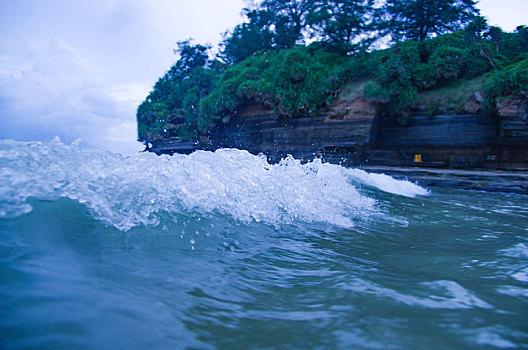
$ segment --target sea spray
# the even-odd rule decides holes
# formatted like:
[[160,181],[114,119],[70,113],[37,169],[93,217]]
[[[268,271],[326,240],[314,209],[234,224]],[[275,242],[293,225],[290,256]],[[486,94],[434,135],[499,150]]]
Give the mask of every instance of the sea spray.
[[0,141],[0,217],[15,217],[30,212],[31,206],[26,202],[29,197],[44,200],[52,200],[63,197],[78,201],[90,208],[96,218],[123,231],[139,225],[158,225],[160,214],[196,213],[203,215],[218,213],[228,215],[241,222],[259,222],[275,225],[299,221],[326,223],[343,227],[352,227],[356,221],[377,211],[375,199],[359,192],[356,186],[360,184],[391,193],[412,197],[427,194],[426,190],[407,181],[396,180],[386,175],[372,174],[363,171],[325,163],[318,160],[304,164],[290,156],[275,164],[269,164],[264,155],[255,156],[245,151],[234,149],[220,149],[214,152],[197,151],[189,155],[159,156],[149,153],[143,153],[128,157],[106,151],[80,149],[76,144],[66,145],[57,139],[46,142],[30,142]]

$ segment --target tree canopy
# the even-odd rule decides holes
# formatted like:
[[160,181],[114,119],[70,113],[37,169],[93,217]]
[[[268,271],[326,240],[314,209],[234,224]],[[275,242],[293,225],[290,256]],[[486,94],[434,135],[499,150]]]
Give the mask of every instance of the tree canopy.
[[473,19],[478,13],[475,0],[386,0],[384,9],[387,19],[384,25],[387,31],[395,40],[408,39],[422,41],[432,36],[447,33],[461,29]]
[[317,4],[316,8],[312,15],[311,23],[313,26],[316,34],[321,40],[326,43],[337,52],[344,54],[355,51],[355,48],[365,42],[365,35],[370,31],[374,31],[377,23],[374,19],[375,17],[374,0],[319,0]]
[[280,49],[291,48],[298,44],[316,40],[326,44],[329,49],[344,54],[352,52],[365,41],[371,41],[367,33],[376,30],[374,0],[264,0],[252,8],[248,8],[244,11],[247,21],[235,27],[231,33],[226,33],[222,46],[221,56],[227,63],[237,63],[250,56],[272,49]]
[[212,122],[199,113],[200,100],[210,93],[218,73],[218,63],[209,58],[207,45],[192,44],[190,40],[178,42],[176,52],[180,57],[167,73],[156,82],[153,90],[138,108],[137,114],[139,139],[148,140],[164,136],[179,136],[185,138],[195,138],[200,131],[206,131]]

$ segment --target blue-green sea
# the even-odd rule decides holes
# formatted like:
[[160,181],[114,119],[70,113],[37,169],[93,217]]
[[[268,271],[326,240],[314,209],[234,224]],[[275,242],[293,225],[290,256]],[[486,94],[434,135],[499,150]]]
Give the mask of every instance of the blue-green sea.
[[317,161],[304,164],[290,157],[271,165],[265,158],[232,148],[212,152],[198,151],[190,155],[158,156],[146,152],[127,157],[105,151],[83,149],[54,140],[47,142],[19,142],[0,140],[0,349],[496,349],[528,348],[528,196],[421,187],[411,182]]

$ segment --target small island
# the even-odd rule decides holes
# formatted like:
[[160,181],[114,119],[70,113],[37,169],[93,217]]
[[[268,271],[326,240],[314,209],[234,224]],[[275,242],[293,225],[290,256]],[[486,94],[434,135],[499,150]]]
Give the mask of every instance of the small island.
[[[388,0],[380,4],[373,1],[322,1],[266,0],[245,10],[246,21],[225,34],[219,53],[210,55],[210,47],[188,41],[179,42],[176,51],[180,58],[158,82],[137,111],[138,137],[149,150],[158,154],[190,153],[198,149],[213,150],[223,147],[233,147],[267,155],[273,163],[289,154],[306,161],[317,158],[347,166],[356,166],[417,180],[427,185],[440,185],[528,193],[526,171],[528,167],[528,27],[520,26],[511,34],[489,24],[479,14],[474,1],[434,1],[410,2],[399,0]],[[438,175],[437,169],[449,169],[452,176]]]

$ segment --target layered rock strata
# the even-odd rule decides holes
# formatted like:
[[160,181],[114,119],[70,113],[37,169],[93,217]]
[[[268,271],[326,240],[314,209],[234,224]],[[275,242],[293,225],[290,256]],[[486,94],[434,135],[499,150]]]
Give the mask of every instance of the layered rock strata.
[[359,97],[346,102],[338,100],[326,113],[296,118],[282,118],[263,106],[256,104],[246,106],[224,123],[211,131],[209,137],[193,142],[165,139],[155,141],[150,150],[157,153],[189,153],[197,149],[213,150],[222,147],[234,147],[247,150],[255,154],[264,153],[273,161],[277,161],[289,154],[304,160],[321,157],[328,161],[348,165],[372,165],[413,166],[468,169],[476,168],[491,169],[528,169],[528,137],[527,96],[520,95],[502,99],[497,103],[498,117],[492,117],[476,114],[465,114],[461,115],[444,113],[433,116],[417,113],[410,118],[410,122],[405,126],[399,125],[394,118],[380,118],[373,105]]

